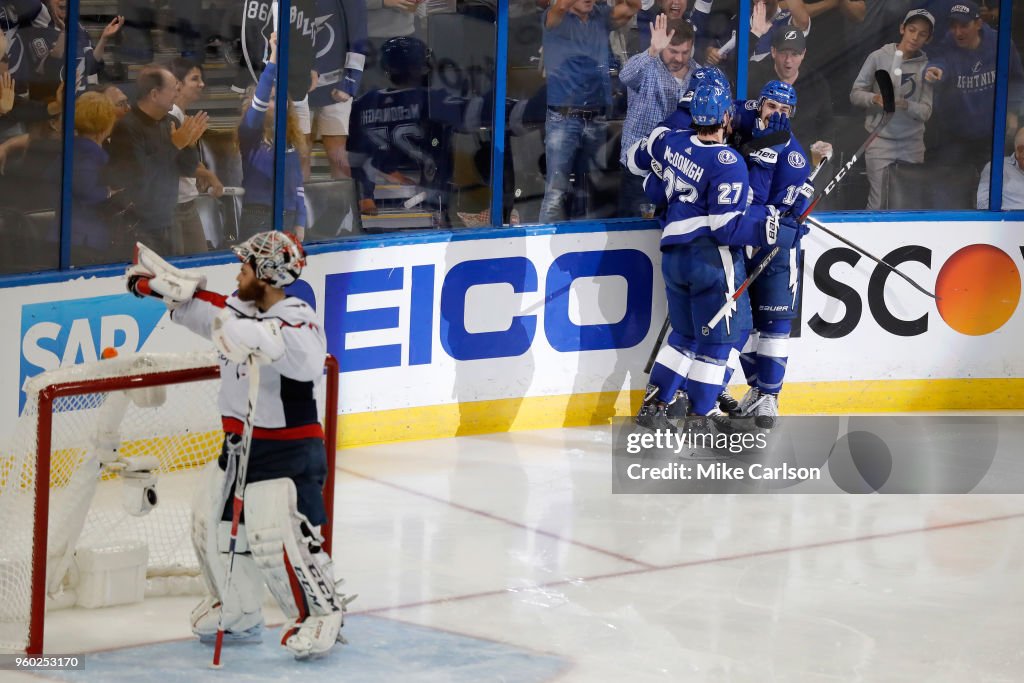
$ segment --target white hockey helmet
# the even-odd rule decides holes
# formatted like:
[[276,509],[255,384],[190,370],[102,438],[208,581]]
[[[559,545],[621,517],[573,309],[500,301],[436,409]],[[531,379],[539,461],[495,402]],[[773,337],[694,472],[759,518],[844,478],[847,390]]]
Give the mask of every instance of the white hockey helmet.
[[306,256],[303,248],[297,237],[290,233],[267,231],[256,234],[241,244],[234,246],[232,250],[242,262],[250,262],[258,279],[274,287],[283,288],[295,282],[300,276],[306,261]]

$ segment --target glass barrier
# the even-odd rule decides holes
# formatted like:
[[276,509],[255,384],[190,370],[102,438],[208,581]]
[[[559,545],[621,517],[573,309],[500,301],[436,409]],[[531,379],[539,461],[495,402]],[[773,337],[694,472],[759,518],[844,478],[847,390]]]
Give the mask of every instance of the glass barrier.
[[[845,163],[881,117],[880,99],[871,74],[878,68],[889,72],[895,85],[897,105],[896,115],[865,154],[865,160],[821,206],[823,210],[916,210],[975,209],[979,180],[991,154],[995,105],[995,80],[998,12],[995,2],[982,3],[936,0],[885,2],[820,0],[806,3],[813,22],[804,51],[775,49],[774,73],[786,76],[787,70],[797,69],[798,113],[792,124],[805,146],[820,136],[833,142],[838,163]],[[831,117],[822,116],[817,94],[830,89],[833,107]],[[813,92],[811,112],[807,110],[805,90]],[[1020,69],[1019,54],[1015,47],[1012,62]],[[1008,125],[1015,128],[1015,116],[1009,116]]]
[[[272,91],[276,76],[269,40],[276,24],[271,1],[185,0],[119,0],[112,2],[81,0],[82,31],[98,44],[106,43],[105,57],[76,101],[72,191],[71,264],[77,266],[130,261],[134,241],[143,242],[165,256],[193,255],[222,249],[259,230],[272,228],[274,163]],[[302,187],[300,174],[298,184],[286,192],[285,207],[293,207]],[[289,144],[300,148],[301,136],[289,136]],[[288,229],[301,228],[301,222],[285,223]],[[297,156],[294,171],[301,174]]]
[[[269,39],[281,23],[276,0],[81,0],[77,39],[69,262],[72,267],[125,262],[138,239],[171,257],[219,250],[277,222],[308,241],[410,230],[638,217],[650,211],[637,178],[623,171],[625,151],[674,110],[698,65],[718,65],[736,83],[739,0],[511,0],[507,52],[502,216],[491,217],[497,5],[493,0],[292,0],[288,22],[287,117],[282,201],[275,202],[276,69]],[[1000,186],[1002,210],[1024,209],[1024,70],[1021,66],[1024,20],[1008,21],[1011,32],[1007,106],[995,102],[999,3],[943,0],[791,0],[753,3],[747,37],[747,96],[755,97],[764,83],[775,78],[794,82],[799,98],[792,128],[806,150],[821,140],[834,146],[836,163],[844,163],[880,117],[871,75],[878,67],[892,73],[897,86],[897,115],[822,210],[988,209],[994,116],[1007,113]],[[0,274],[30,272],[60,267],[61,103],[68,21],[66,0],[19,0],[0,4],[0,194],[8,248],[0,259]],[[1002,3],[1024,17],[1024,0]]]
[[[1011,31],[1011,43],[1008,86],[1006,134],[1004,141],[1004,155],[1000,162],[1002,166],[1000,210],[1024,210],[1024,74],[1021,70],[1021,61],[1024,57],[1024,0],[1015,0],[1012,4]],[[990,181],[991,165],[986,165],[981,174],[976,195],[977,209],[989,209],[992,187]],[[999,20],[999,6],[982,9],[982,16],[994,26]]]
[[[639,178],[624,171],[625,151],[674,111],[698,63],[710,60],[728,70],[735,51],[736,3],[689,2],[685,0],[660,0],[646,8],[640,0],[600,3],[590,0],[513,0],[511,8],[509,58],[507,71],[509,172],[514,197],[513,210],[504,223],[544,223],[591,218],[641,217],[645,200]],[[655,47],[651,48],[653,22],[664,13],[665,28],[655,27]]]
[[[67,46],[63,0],[54,0],[46,4],[30,1],[0,3],[0,167],[0,227],[3,243],[0,253],[0,275],[58,268],[59,263],[59,236],[62,163],[62,141],[63,73]],[[78,46],[80,80],[89,76],[102,56],[102,45],[90,45],[84,37],[79,37]]]
[[[342,136],[343,146],[324,141],[324,153],[331,162],[331,178],[350,178],[352,183],[357,206],[355,232],[379,234],[398,230],[490,226],[491,133],[493,129],[496,2],[485,0],[368,0],[365,4],[363,35],[365,62],[360,79],[350,85],[356,97],[344,103],[347,137]],[[362,7],[362,0],[345,0],[350,3]],[[335,114],[326,114],[326,126]]]

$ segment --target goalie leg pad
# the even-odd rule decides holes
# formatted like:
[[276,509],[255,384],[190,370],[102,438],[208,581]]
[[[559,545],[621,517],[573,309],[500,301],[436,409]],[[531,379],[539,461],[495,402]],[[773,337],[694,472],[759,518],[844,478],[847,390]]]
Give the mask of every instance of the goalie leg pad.
[[192,504],[192,539],[203,578],[209,595],[191,612],[192,631],[204,641],[214,638],[220,625],[222,610],[226,637],[230,639],[250,639],[262,630],[263,620],[261,610],[262,576],[249,552],[244,525],[240,525],[235,558],[229,585],[224,587],[229,556],[230,523],[219,521],[227,494],[227,477],[214,460],[206,467]]
[[332,560],[321,548],[322,539],[305,516],[297,511],[297,498],[294,482],[286,477],[248,484],[245,497],[245,514],[253,556],[281,609],[293,621],[285,627],[281,641],[298,659],[323,654],[337,641],[343,623],[344,603],[336,594]]

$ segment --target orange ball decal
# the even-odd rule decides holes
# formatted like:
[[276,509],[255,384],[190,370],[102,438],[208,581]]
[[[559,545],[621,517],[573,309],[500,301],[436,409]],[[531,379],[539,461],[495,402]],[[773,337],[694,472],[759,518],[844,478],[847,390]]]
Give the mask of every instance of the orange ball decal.
[[939,272],[936,280],[937,308],[944,321],[953,329],[966,335],[977,336],[988,334],[998,329],[1008,321],[1018,307],[1021,291],[1021,281],[1020,272],[1010,256],[998,248],[987,244],[974,244],[960,249],[947,260]]

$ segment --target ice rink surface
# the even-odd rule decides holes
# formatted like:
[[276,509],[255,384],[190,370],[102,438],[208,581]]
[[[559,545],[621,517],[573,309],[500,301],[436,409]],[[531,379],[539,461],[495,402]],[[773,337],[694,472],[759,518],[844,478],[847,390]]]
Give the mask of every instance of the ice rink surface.
[[[590,682],[689,681],[930,681],[1024,681],[1024,496],[826,495],[611,495],[610,426],[512,433],[376,446],[339,452],[334,557],[348,593],[358,593],[344,631],[349,643],[317,662],[297,663],[276,643],[276,629],[266,631],[263,644],[225,648],[223,671],[208,669],[212,650],[189,638],[188,615],[197,598],[160,598],[125,607],[52,611],[47,620],[46,653],[86,653],[85,671],[45,675],[59,680],[430,681]],[[37,676],[6,671],[2,680],[39,680]],[[280,612],[267,608],[268,622],[281,623]]]

